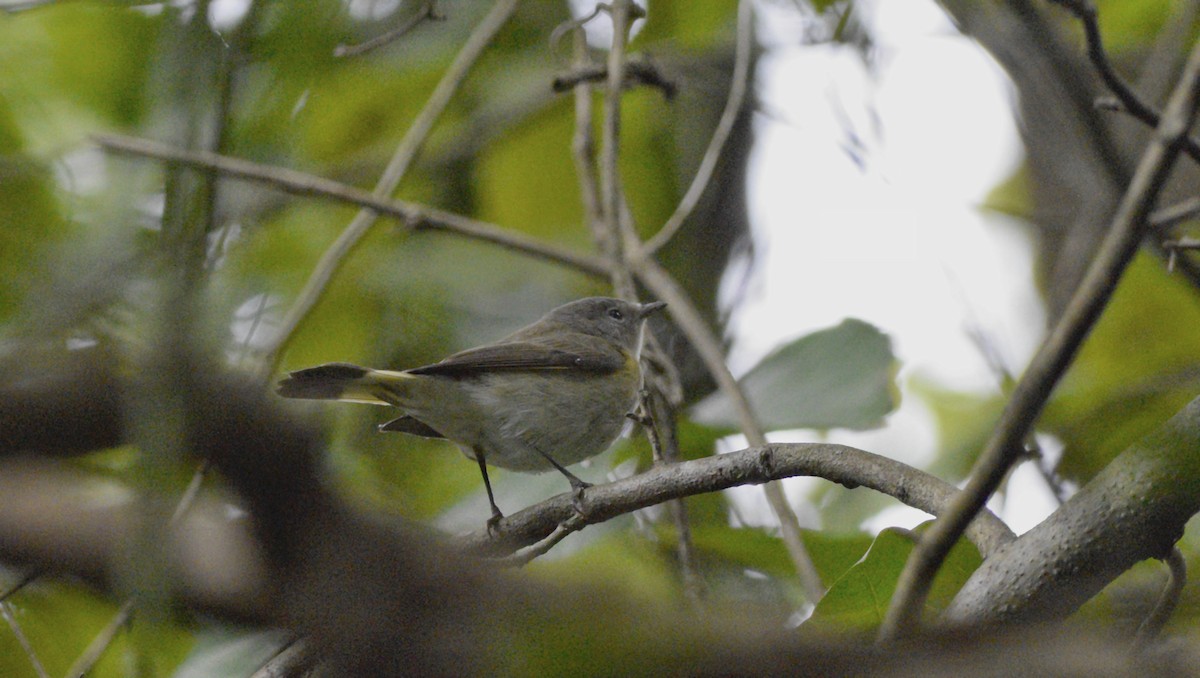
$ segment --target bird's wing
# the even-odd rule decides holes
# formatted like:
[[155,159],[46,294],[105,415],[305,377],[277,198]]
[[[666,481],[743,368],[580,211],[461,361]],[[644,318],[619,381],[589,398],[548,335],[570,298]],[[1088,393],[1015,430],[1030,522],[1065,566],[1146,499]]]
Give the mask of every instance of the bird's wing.
[[488,372],[514,370],[574,370],[598,373],[608,373],[616,371],[624,365],[624,359],[619,352],[589,349],[581,350],[565,350],[528,342],[508,342],[471,349],[454,354],[437,363],[408,370],[409,374],[461,377]]

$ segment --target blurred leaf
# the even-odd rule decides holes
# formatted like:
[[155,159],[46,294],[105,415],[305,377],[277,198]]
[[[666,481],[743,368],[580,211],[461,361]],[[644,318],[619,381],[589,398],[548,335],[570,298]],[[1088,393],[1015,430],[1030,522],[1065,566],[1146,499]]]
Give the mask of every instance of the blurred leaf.
[[657,600],[667,603],[677,599],[679,588],[676,566],[660,553],[655,544],[628,530],[611,532],[581,549],[576,549],[568,543],[583,533],[570,536],[551,552],[551,557],[543,557],[535,560],[524,568],[532,575],[542,577],[567,585],[573,584],[590,587],[614,588],[639,600]]
[[1098,20],[1106,49],[1114,53],[1129,49],[1141,49],[1148,43],[1153,42],[1162,30],[1166,21],[1172,14],[1174,3],[1169,0],[1141,0],[1134,2],[1127,0],[1099,0],[1096,4],[1098,12]]
[[985,209],[1014,217],[1025,219],[1029,218],[1032,212],[1030,177],[1028,169],[1023,163],[1005,179],[990,189],[981,206]]
[[152,51],[158,46],[156,36],[159,20],[147,14],[101,3],[57,3],[32,11],[0,15],[0,68],[6,75],[0,82],[0,94],[17,98],[21,118],[35,133],[36,138],[59,149],[64,142],[80,137],[85,131],[78,123],[94,124],[97,117],[119,126],[135,124],[144,114],[143,88],[149,64],[153,62]]
[[[768,429],[809,428],[823,429],[834,428],[867,429],[881,425],[884,417],[896,407],[898,395],[894,380],[897,365],[888,337],[872,325],[855,319],[848,319],[835,327],[810,334],[782,347],[765,358],[740,381],[761,424]],[[701,423],[737,427],[737,420],[725,395],[717,392],[692,407],[691,416]]]
[[1200,355],[1200,297],[1186,281],[1163,271],[1161,263],[1146,253],[1138,256],[1125,274],[1113,298],[1060,385],[1043,418],[1044,425],[1067,445],[1057,471],[1066,477],[1083,483],[1108,464],[1119,452],[1148,433],[1180,409],[1200,391],[1200,369],[1195,356]]
[[925,383],[918,379],[912,379],[909,383],[914,393],[930,408],[936,421],[938,437],[937,457],[926,470],[934,475],[952,482],[966,477],[994,428],[1006,401],[999,393],[988,394],[953,392],[945,390],[933,383]]
[[[693,542],[698,552],[710,558],[718,558],[745,568],[751,568],[779,578],[795,578],[795,568],[780,538],[757,528],[741,528],[729,526],[708,526],[692,529]],[[839,578],[862,557],[874,540],[870,535],[859,533],[838,534],[813,530],[803,530],[803,540],[823,581],[828,585]]]
[[569,148],[574,130],[573,109],[570,98],[563,98],[554,106],[530,118],[498,139],[480,156],[474,177],[474,184],[480,200],[478,207],[480,218],[547,239],[572,241],[581,245],[590,242],[590,233],[583,224],[578,182],[571,156],[563,150]]
[[704,0],[683,4],[665,2],[649,4],[647,18],[631,46],[634,50],[639,49],[647,42],[658,40],[674,40],[686,47],[695,48],[711,47],[715,40],[722,39],[732,40],[732,27],[735,23],[736,4],[714,0]]
[[24,154],[24,143],[4,97],[0,95],[0,188],[0,257],[0,321],[5,320],[16,309],[19,299],[24,297],[31,272],[29,265],[30,259],[36,259],[62,236],[66,230],[53,194],[51,173]]
[[[117,613],[118,606],[77,585],[39,579],[19,590],[10,600],[17,620],[42,664],[51,675],[64,675],[66,671]],[[191,648],[193,640],[188,629],[174,623],[133,618],[133,635],[127,626],[119,632],[89,676],[96,678],[118,678],[132,674],[131,658],[135,658],[153,675],[169,675]],[[6,627],[0,635],[0,657],[11,657],[15,666],[25,666],[12,674],[4,671],[3,675],[32,675],[25,652],[18,647]],[[10,666],[9,659],[0,659],[0,669]]]
[[[896,583],[913,546],[913,538],[908,531],[889,528],[879,533],[864,556],[831,586],[803,627],[807,631],[866,634],[875,631],[882,622],[895,589]],[[973,545],[962,539],[951,551],[935,579],[927,600],[926,613],[932,615],[945,608],[966,580],[982,561]]]

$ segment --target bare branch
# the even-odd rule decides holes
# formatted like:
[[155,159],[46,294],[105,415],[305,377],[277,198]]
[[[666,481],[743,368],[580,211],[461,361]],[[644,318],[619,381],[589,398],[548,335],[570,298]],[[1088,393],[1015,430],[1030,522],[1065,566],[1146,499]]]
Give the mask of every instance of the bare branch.
[[1173,547],[1168,555],[1163,559],[1168,569],[1168,578],[1165,586],[1151,613],[1143,622],[1138,629],[1135,642],[1138,647],[1144,648],[1157,637],[1176,608],[1180,600],[1183,589],[1186,583],[1186,561],[1178,547]]
[[123,604],[101,631],[93,640],[66,672],[65,676],[85,676],[89,674],[111,644],[122,627],[128,623],[133,610],[133,600],[129,599]]
[[607,82],[603,100],[603,112],[599,166],[600,208],[602,219],[602,229],[596,231],[599,249],[613,264],[611,276],[616,295],[628,299],[636,298],[636,290],[628,268],[622,265],[627,259],[629,240],[622,222],[624,199],[618,163],[622,98],[626,64],[626,52],[632,0],[616,0],[609,8],[613,26],[613,38],[607,61]]
[[[667,79],[652,62],[641,60],[626,62],[625,87],[640,84],[659,89],[667,100],[673,99],[677,91],[675,83]],[[572,71],[555,77],[552,82],[551,87],[554,92],[565,92],[584,82],[595,83],[607,81],[607,69],[601,64],[587,64],[574,66]]]
[[25,653],[38,678],[51,678],[47,672],[13,613],[11,605],[8,601],[0,601],[0,614],[5,620],[14,636]]
[[[641,282],[659,299],[668,302],[667,310],[676,324],[692,344],[720,389],[729,397],[738,419],[740,428],[752,446],[767,445],[765,435],[755,416],[743,391],[725,363],[723,349],[686,293],[672,277],[651,257],[639,257],[629,262]],[[823,585],[802,541],[798,519],[788,503],[781,487],[769,482],[763,489],[772,510],[779,520],[785,544],[799,576],[811,601],[815,603],[824,593]]]
[[[1149,127],[1156,128],[1160,125],[1160,116],[1154,108],[1141,100],[1116,72],[1111,63],[1104,47],[1095,6],[1088,0],[1050,0],[1072,12],[1083,24],[1087,42],[1089,57],[1106,85],[1118,99],[1121,110],[1129,114]],[[1180,139],[1185,151],[1193,160],[1200,162],[1200,144],[1185,133]]]
[[404,36],[426,21],[442,21],[446,18],[438,11],[436,0],[427,0],[420,9],[395,28],[371,39],[355,45],[340,45],[335,48],[334,57],[350,57],[359,56],[390,43]]
[[100,146],[111,151],[215,170],[234,178],[261,182],[291,194],[326,197],[361,206],[396,219],[416,230],[438,230],[496,244],[506,248],[574,268],[588,274],[601,276],[608,274],[609,266],[599,259],[536,240],[518,232],[508,231],[498,226],[452,213],[406,201],[379,198],[359,189],[338,182],[297,171],[206,152],[187,151],[149,140],[117,135],[98,135],[92,138]]
[[964,492],[956,497],[951,508],[923,535],[905,566],[879,636],[884,642],[919,629],[921,611],[936,571],[955,542],[1022,453],[1021,444],[1050,395],[1115,290],[1121,275],[1136,251],[1145,232],[1147,219],[1164,187],[1200,105],[1200,43],[1191,54],[1183,74],[1170,99],[1156,135],[1145,152],[1113,219],[1111,228],[1061,318],[1037,352],[1010,399],[995,430],[976,463]]
[[[865,487],[887,494],[910,506],[938,516],[959,490],[934,476],[891,459],[846,446],[820,443],[775,443],[705,458],[657,466],[635,476],[587,489],[587,512],[581,517],[584,525],[598,524],[617,516],[672,499],[797,476],[816,476],[850,487]],[[498,557],[543,540],[576,514],[571,493],[563,493],[503,518],[491,535],[485,529],[460,539],[467,550]],[[1014,537],[1011,532],[995,515],[985,511],[970,525],[967,535],[986,557]]]

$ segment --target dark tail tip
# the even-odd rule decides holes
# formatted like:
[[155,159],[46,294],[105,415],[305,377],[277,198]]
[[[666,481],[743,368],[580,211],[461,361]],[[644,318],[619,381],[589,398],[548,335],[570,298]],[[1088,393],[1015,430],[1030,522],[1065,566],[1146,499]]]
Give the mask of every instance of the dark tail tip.
[[344,393],[346,383],[360,379],[367,375],[369,371],[365,368],[348,363],[331,363],[292,372],[288,377],[280,381],[276,392],[283,397],[307,399],[336,399]]

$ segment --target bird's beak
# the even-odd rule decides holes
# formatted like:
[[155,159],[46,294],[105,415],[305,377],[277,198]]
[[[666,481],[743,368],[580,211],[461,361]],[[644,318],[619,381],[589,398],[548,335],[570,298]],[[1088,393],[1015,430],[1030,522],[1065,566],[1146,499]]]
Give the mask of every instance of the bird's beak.
[[638,313],[640,318],[645,318],[654,313],[666,307],[667,306],[666,302],[656,301],[640,305]]

